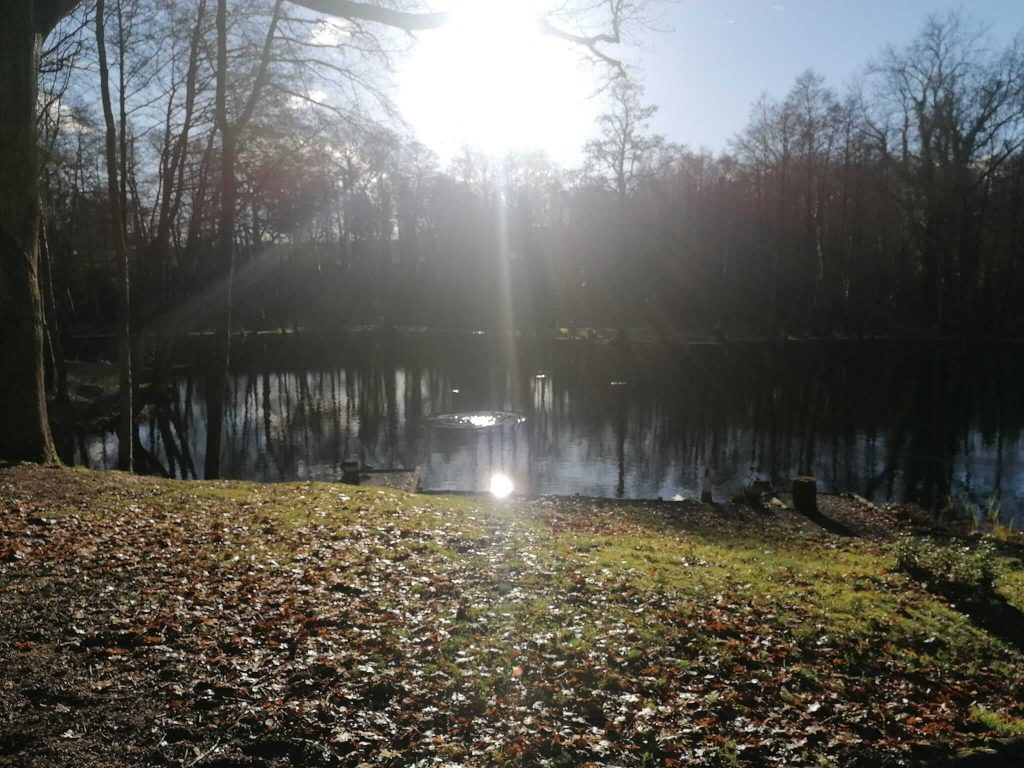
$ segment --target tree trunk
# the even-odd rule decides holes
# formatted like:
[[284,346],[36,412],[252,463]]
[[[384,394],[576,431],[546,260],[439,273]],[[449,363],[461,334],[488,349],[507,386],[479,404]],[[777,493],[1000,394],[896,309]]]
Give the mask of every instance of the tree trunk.
[[228,119],[227,100],[227,21],[226,0],[218,0],[216,22],[218,43],[217,54],[215,120],[222,139],[220,193],[220,213],[218,225],[216,260],[218,267],[226,277],[224,297],[218,322],[215,358],[207,380],[207,435],[204,474],[206,479],[219,479],[224,407],[228,384],[232,322],[232,297],[235,260],[235,233],[237,198],[236,162],[239,135],[251,118],[263,86],[266,82],[272,42],[280,16],[282,0],[275,0],[271,20],[263,45],[261,59],[252,90],[241,112],[232,125]]
[[43,371],[43,316],[38,274],[38,233],[40,214],[38,194],[38,165],[36,143],[36,97],[40,39],[35,30],[34,4],[30,2],[7,3],[0,26],[0,200],[0,342],[4,371],[0,379],[0,459],[58,463],[47,417]]
[[58,306],[56,301],[53,280],[52,260],[49,253],[46,222],[41,223],[39,236],[40,280],[44,303],[46,336],[52,357],[53,375],[53,393],[58,402],[69,402],[68,375],[62,340],[62,329],[58,314]]
[[227,37],[226,0],[218,0],[216,17],[217,37],[217,56],[215,122],[221,135],[221,174],[219,187],[220,205],[216,254],[217,272],[225,278],[224,297],[220,304],[221,312],[217,320],[216,339],[206,381],[207,421],[206,452],[204,466],[204,479],[216,479],[220,477],[220,455],[222,444],[223,417],[228,374],[230,365],[230,349],[234,252],[234,231],[237,188],[235,176],[235,133],[228,120],[226,103]]
[[207,431],[204,479],[218,479],[220,475],[220,456],[222,444],[223,419],[230,364],[230,351],[232,320],[232,302],[234,262],[234,230],[237,189],[235,174],[235,143],[232,131],[227,129],[222,135],[222,160],[220,192],[220,217],[217,250],[217,262],[225,281],[217,326],[214,353],[207,380]]
[[106,129],[106,160],[111,219],[110,224],[111,242],[119,270],[119,337],[118,341],[119,363],[120,416],[118,434],[118,470],[133,471],[133,452],[135,440],[131,355],[130,306],[130,277],[124,226],[124,200],[118,182],[117,140],[109,88],[109,76],[105,45],[104,14],[104,0],[96,0],[96,33],[102,103]]

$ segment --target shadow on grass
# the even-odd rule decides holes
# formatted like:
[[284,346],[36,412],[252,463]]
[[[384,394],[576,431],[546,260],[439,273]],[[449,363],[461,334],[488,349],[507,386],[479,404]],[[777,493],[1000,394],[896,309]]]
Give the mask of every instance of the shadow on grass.
[[858,534],[850,527],[842,523],[824,515],[819,513],[805,515],[807,519],[815,523],[830,533],[840,536],[847,537],[856,537]]
[[988,632],[1024,654],[1024,612],[1008,602],[1005,598],[998,594],[984,595],[967,595],[951,590],[941,591],[929,587],[930,591],[940,594],[948,600],[951,606],[965,615],[975,626]]
[[964,750],[959,753],[951,764],[957,768],[995,768],[1024,765],[1024,739],[1020,738],[991,739],[980,746]]
[[930,593],[944,599],[950,607],[964,615],[975,626],[998,638],[1018,651],[1024,654],[1024,613],[996,591],[992,579],[979,578],[980,583],[974,582],[954,581],[943,575],[937,575],[932,567],[925,567],[914,562],[903,565],[903,570],[912,578],[920,582]]

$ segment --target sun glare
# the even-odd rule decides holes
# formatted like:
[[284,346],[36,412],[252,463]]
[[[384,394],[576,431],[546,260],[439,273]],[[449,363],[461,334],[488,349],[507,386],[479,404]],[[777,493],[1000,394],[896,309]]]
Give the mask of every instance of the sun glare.
[[423,141],[443,154],[454,153],[465,143],[494,154],[510,150],[544,148],[556,156],[577,151],[593,120],[593,82],[579,62],[579,53],[566,43],[539,33],[536,23],[551,0],[473,0],[456,9],[454,22],[445,28],[422,33],[415,49],[400,76],[398,102],[403,114]]
[[496,473],[491,478],[489,490],[492,495],[499,499],[503,499],[508,497],[513,492],[514,488],[512,480],[506,475],[502,473]]

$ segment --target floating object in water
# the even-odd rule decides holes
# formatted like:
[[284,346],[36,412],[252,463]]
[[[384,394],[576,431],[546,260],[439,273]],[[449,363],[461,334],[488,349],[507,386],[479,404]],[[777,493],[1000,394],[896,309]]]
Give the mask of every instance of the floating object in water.
[[610,382],[610,386],[614,387],[618,387],[625,386],[627,382],[626,381],[618,380],[614,380]]
[[547,378],[547,375],[543,373],[540,373],[536,374],[535,379],[539,380],[543,380]]
[[450,390],[452,394],[458,394],[460,393],[460,389],[458,388],[454,388]]
[[499,499],[507,498],[514,491],[514,486],[512,480],[506,475],[502,473],[495,473],[491,478],[489,490],[492,495]]

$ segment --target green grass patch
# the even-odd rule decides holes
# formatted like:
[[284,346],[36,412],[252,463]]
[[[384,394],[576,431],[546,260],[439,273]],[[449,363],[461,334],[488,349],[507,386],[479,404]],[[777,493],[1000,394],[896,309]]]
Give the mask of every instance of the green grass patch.
[[937,589],[989,595],[993,593],[999,572],[995,550],[991,542],[981,541],[973,545],[943,544],[927,539],[904,537],[897,545],[895,551],[897,568]]
[[976,707],[971,710],[971,716],[974,721],[991,731],[997,736],[1005,738],[1024,738],[1024,718],[1001,714],[982,707]]

